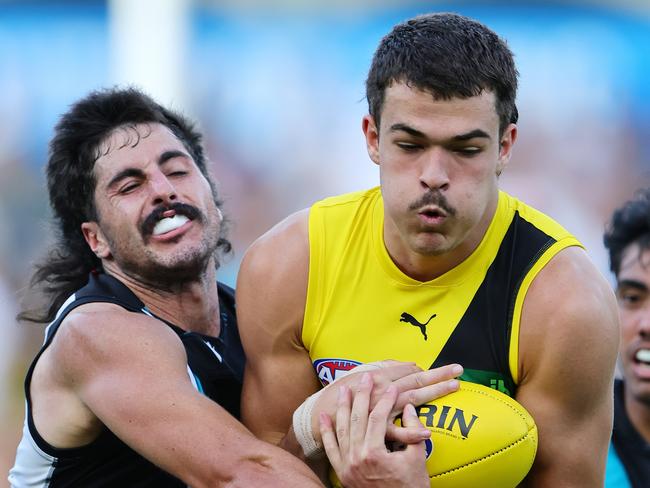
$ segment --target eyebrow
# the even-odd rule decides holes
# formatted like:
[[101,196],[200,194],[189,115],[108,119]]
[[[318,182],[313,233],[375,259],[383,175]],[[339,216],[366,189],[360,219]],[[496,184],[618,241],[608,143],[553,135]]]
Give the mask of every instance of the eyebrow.
[[[450,142],[460,142],[470,140],[474,138],[484,138],[491,139],[490,135],[481,129],[475,129],[466,133],[456,135],[450,138]],[[390,126],[389,131],[394,132],[402,131],[412,136],[419,138],[426,138],[427,136],[422,132],[404,123],[397,123]]]
[[617,289],[628,288],[632,288],[637,289],[641,291],[648,291],[648,287],[642,282],[635,280],[625,279],[617,282]]
[[[111,188],[113,187],[123,180],[130,177],[141,177],[145,174],[140,169],[132,168],[126,168],[115,175],[107,184],[107,188]],[[161,166],[170,160],[177,157],[186,158],[191,158],[186,152],[178,150],[168,150],[161,154],[158,159],[158,165]]]

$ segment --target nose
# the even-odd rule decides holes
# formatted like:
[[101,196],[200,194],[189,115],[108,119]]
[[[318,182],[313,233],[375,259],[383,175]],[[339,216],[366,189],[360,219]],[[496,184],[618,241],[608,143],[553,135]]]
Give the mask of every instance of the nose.
[[435,190],[444,191],[449,188],[450,181],[448,168],[446,151],[442,148],[434,147],[429,150],[424,156],[420,170],[420,181],[421,187],[425,190]]
[[152,197],[152,202],[154,206],[169,204],[177,199],[177,194],[174,186],[168,177],[163,173],[157,170],[150,178],[150,185]]

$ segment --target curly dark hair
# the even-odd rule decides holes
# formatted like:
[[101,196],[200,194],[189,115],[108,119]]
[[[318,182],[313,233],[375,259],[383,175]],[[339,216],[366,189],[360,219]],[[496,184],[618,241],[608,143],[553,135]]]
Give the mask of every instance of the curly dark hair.
[[625,249],[632,244],[638,244],[641,252],[650,249],[650,187],[636,192],[634,197],[614,212],[604,235],[604,244],[609,253],[611,270],[617,278],[620,270],[622,256]]
[[494,92],[496,97],[496,109],[500,122],[500,135],[510,122],[516,123],[519,115],[515,104],[518,75],[512,53],[505,42],[498,35],[481,23],[460,15],[451,13],[435,13],[415,17],[397,25],[381,41],[374,55],[366,82],[366,94],[370,113],[379,127],[381,113],[386,89],[394,82],[403,82],[412,87],[430,92],[435,99],[447,100],[454,97],[465,98],[479,95],[485,90]]
[[[91,250],[84,239],[81,229],[82,222],[98,220],[94,197],[95,185],[94,164],[102,154],[102,144],[117,128],[130,127],[145,123],[159,123],[167,127],[184,145],[200,170],[210,182],[217,206],[222,206],[206,168],[206,161],[201,135],[195,128],[193,123],[181,115],[165,108],[148,96],[135,88],[111,88],[92,92],[74,104],[59,120],[49,147],[49,158],[46,169],[50,205],[53,212],[56,241],[43,261],[37,265],[30,282],[31,286],[40,286],[51,301],[45,311],[22,310],[17,319],[38,322],[48,322],[52,320],[61,304],[75,291],[86,284],[89,272],[102,269],[101,261]],[[219,251],[226,253],[231,250],[231,245],[225,236],[226,228],[224,224],[217,246]]]

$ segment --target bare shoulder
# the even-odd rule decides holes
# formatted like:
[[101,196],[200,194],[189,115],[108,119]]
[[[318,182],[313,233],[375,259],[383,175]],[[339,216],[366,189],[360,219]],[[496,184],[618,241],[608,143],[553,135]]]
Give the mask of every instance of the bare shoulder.
[[[290,333],[297,341],[304,311],[309,271],[309,210],[305,209],[294,214],[278,224],[254,242],[243,258],[238,277],[237,288],[238,317],[243,340],[247,344],[249,338],[249,331],[257,335],[262,329],[273,335]],[[257,321],[257,317],[264,318]]]
[[[524,384],[532,374],[553,368],[557,373],[560,369],[576,367],[576,371],[587,372],[594,367],[594,375],[600,374],[606,379],[611,372],[607,369],[615,362],[618,340],[618,314],[613,290],[582,248],[570,247],[558,253],[540,272],[531,285],[525,299],[522,313],[520,337],[520,358],[521,380]],[[603,372],[597,371],[599,367],[591,362],[591,367],[579,362],[599,357]]]
[[309,251],[308,233],[309,219],[309,209],[305,209],[291,215],[273,227],[254,242],[246,252],[242,262],[242,268],[246,274],[253,273],[263,273],[271,271],[282,271],[293,263],[301,265],[300,259],[308,259]]
[[[531,285],[524,303],[524,313],[526,318],[540,325],[532,330],[521,330],[526,334],[578,334],[587,332],[608,335],[612,334],[617,335],[617,311],[615,297],[610,285],[594,265],[584,250],[578,247],[569,247],[558,253],[540,272]],[[567,323],[572,325],[567,328]]]
[[[167,365],[154,364],[157,358],[164,357],[170,359],[170,367],[179,372],[184,371],[185,354],[181,342],[171,330],[159,321],[142,314],[131,313],[114,304],[102,303],[91,303],[74,310],[63,320],[50,345],[36,362],[30,384],[33,418],[40,435],[54,446],[65,448],[77,447],[93,440],[100,432],[102,425],[98,417],[101,410],[98,405],[108,406],[115,395],[108,389],[108,394],[99,393],[105,385],[111,382],[123,391],[126,379],[139,377],[164,369]],[[148,349],[155,352],[155,357],[142,353]]]
[[63,321],[50,347],[50,359],[56,362],[60,371],[66,378],[74,383],[86,376],[92,374],[96,369],[110,364],[120,368],[128,366],[132,369],[142,362],[153,361],[149,352],[164,355],[152,357],[164,357],[173,362],[186,360],[185,351],[177,335],[161,321],[143,314],[131,312],[115,304],[109,303],[90,303],[79,307],[70,313]]

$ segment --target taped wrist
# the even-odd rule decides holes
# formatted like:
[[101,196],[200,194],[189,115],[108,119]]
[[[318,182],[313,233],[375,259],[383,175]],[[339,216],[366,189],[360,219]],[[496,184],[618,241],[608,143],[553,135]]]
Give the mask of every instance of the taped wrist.
[[[312,415],[315,403],[322,392],[336,382],[335,381],[324,389],[313,394],[304,401],[295,411],[293,415],[293,428],[294,434],[303,451],[304,456],[308,460],[314,460],[324,456],[324,449],[321,441],[316,441],[312,428]],[[384,368],[383,362],[361,364],[349,372],[356,373]]]
[[308,460],[313,460],[322,457],[324,453],[323,443],[315,440],[312,429],[312,414],[315,403],[323,390],[313,394],[304,401],[295,411],[293,415],[293,426],[294,434],[303,451],[304,456]]

